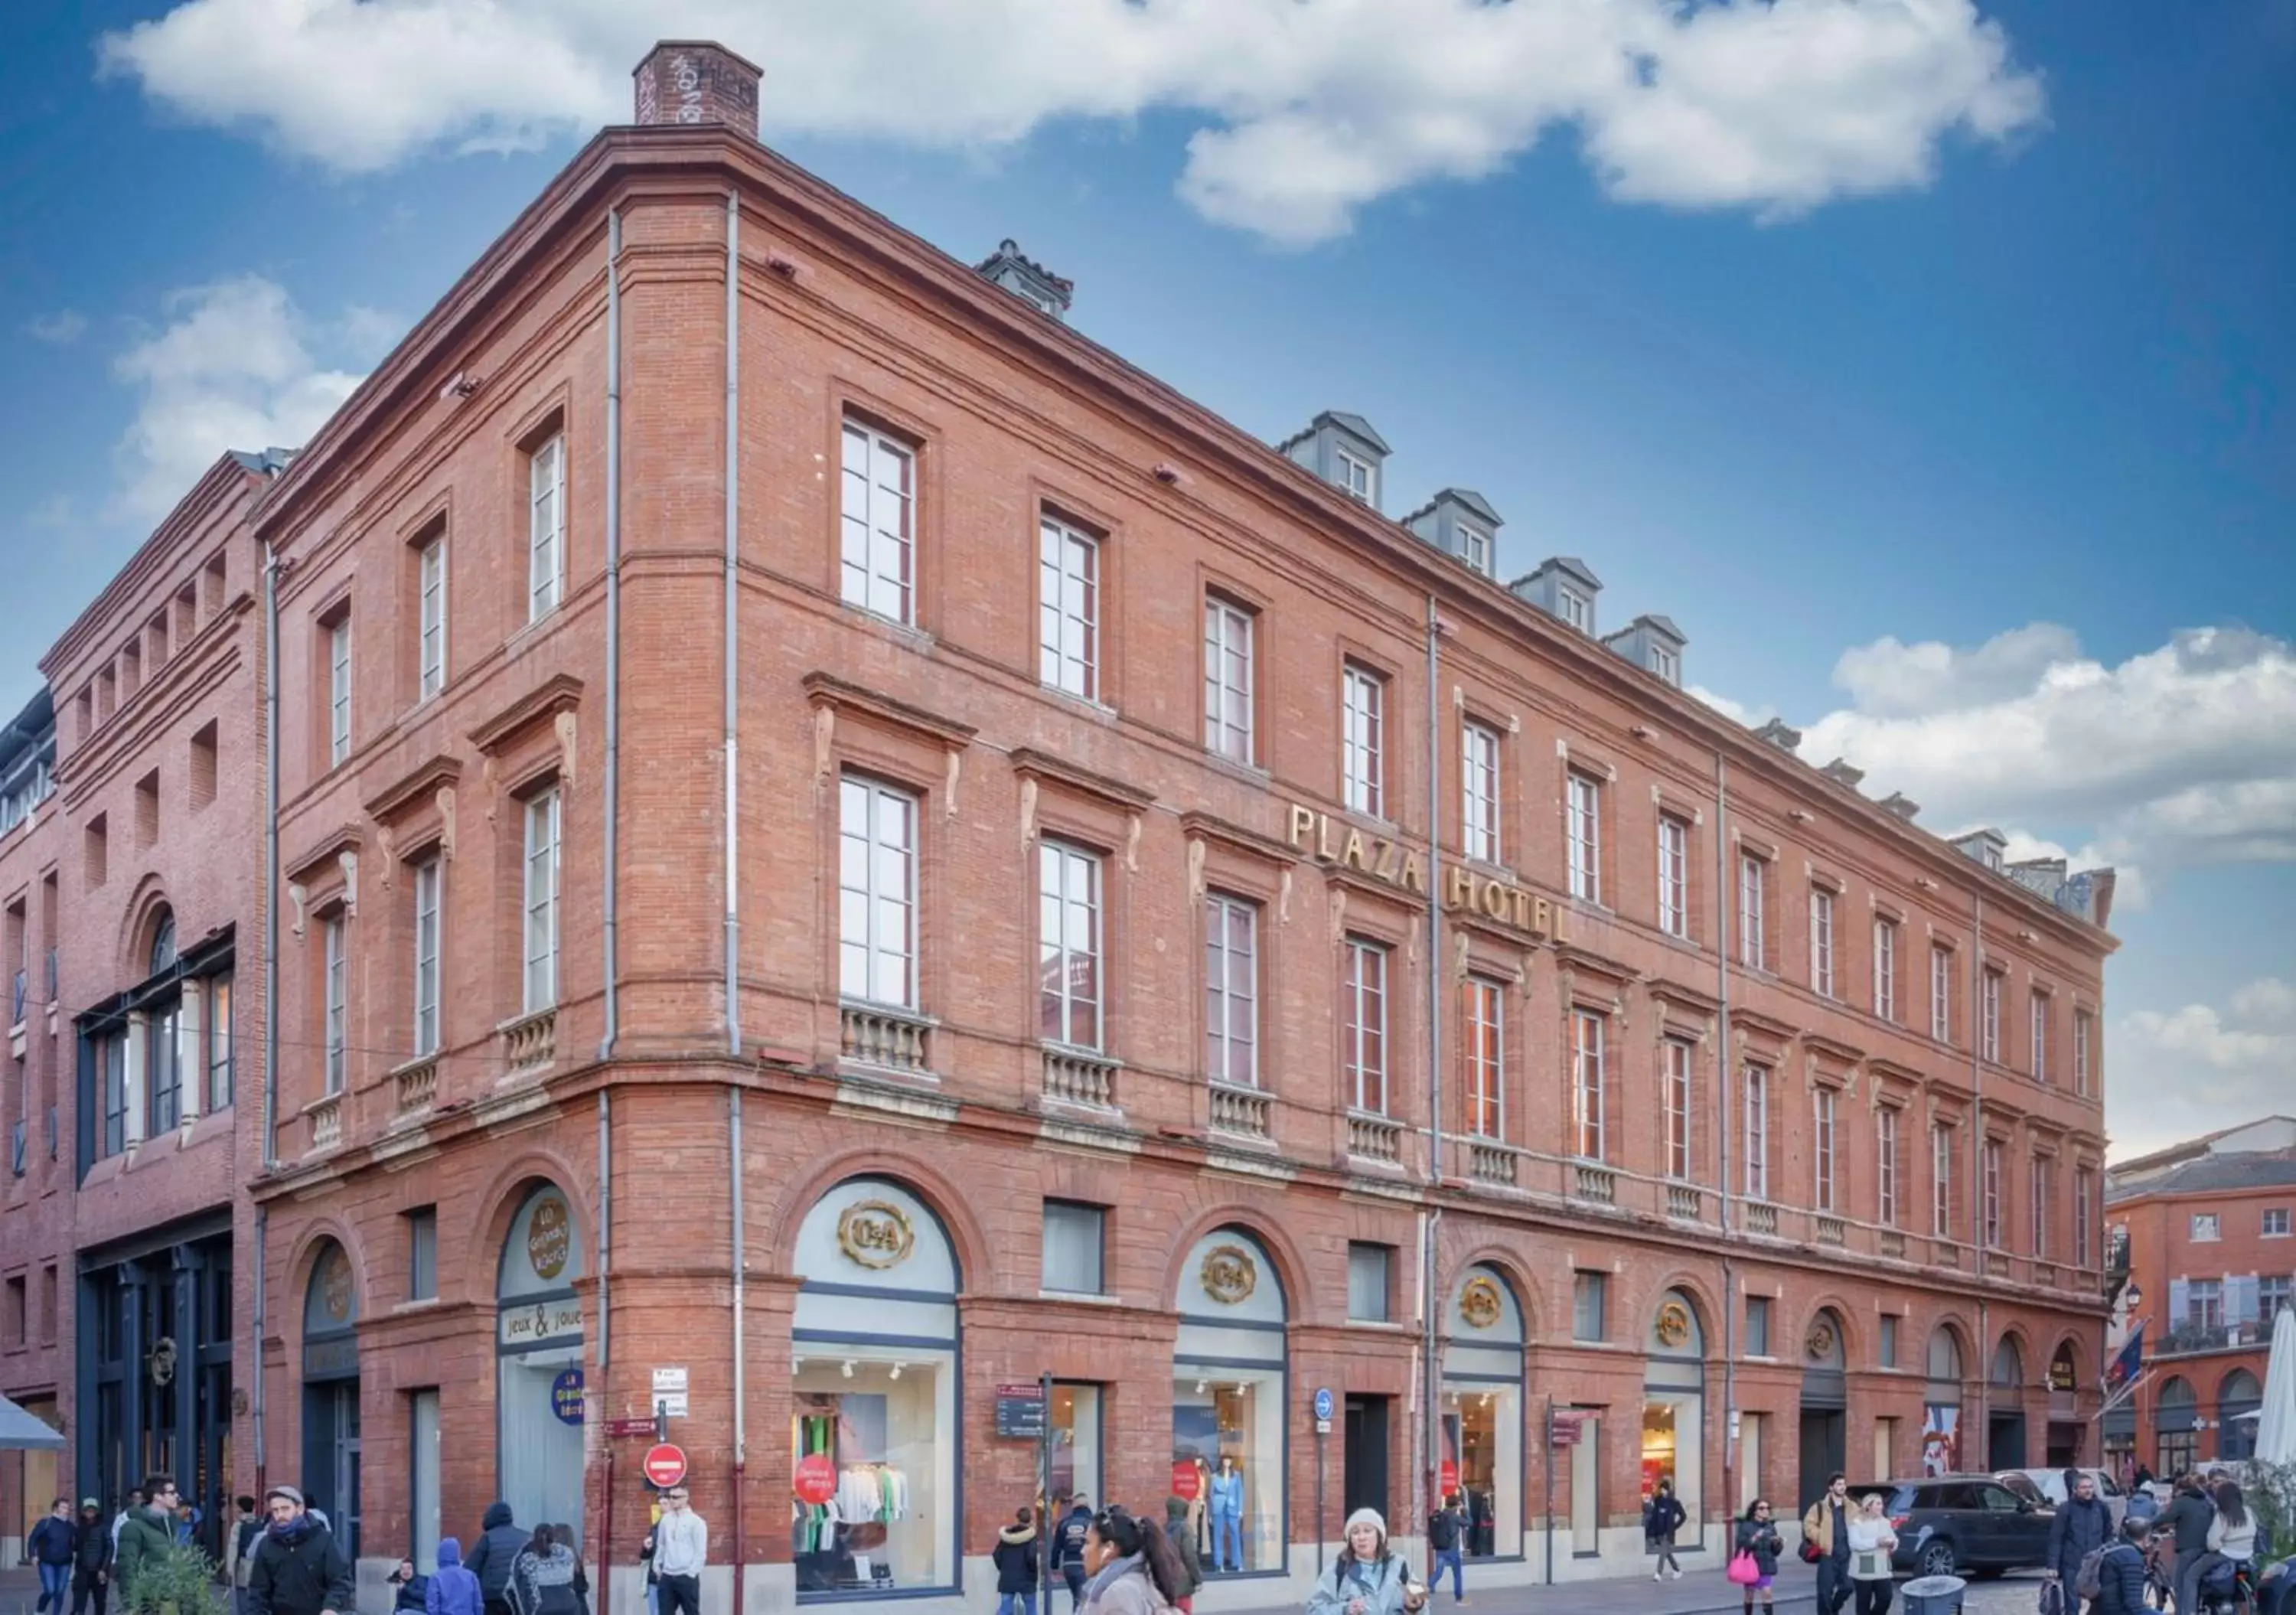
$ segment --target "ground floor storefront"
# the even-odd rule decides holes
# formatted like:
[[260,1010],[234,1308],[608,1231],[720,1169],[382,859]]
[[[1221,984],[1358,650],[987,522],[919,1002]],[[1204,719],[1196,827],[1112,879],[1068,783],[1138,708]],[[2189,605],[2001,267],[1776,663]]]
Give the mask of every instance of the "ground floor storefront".
[[2252,1457],[2268,1353],[2261,1343],[2226,1349],[2163,1356],[2150,1360],[2146,1375],[2133,1396],[2104,1416],[2103,1437],[2114,1462],[2143,1463],[2163,1480],[2208,1463],[2244,1461]]

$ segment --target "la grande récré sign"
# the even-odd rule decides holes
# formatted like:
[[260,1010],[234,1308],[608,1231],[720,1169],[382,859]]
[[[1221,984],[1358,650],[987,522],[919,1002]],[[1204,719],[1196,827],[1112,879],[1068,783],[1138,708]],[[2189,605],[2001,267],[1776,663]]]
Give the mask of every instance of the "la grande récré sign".
[[[1427,872],[1420,853],[1388,838],[1372,834],[1300,803],[1288,804],[1288,840],[1294,849],[1324,865],[1349,870],[1423,898],[1428,895]],[[1560,911],[1547,898],[1505,881],[1480,874],[1471,867],[1456,862],[1443,870],[1442,906],[1447,912],[1474,914],[1530,936],[1559,940]]]

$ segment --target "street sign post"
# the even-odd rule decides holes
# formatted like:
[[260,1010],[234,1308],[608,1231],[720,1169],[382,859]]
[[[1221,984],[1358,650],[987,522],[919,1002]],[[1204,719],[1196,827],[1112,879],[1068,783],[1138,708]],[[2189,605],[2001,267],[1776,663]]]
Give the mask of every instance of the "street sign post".
[[995,1434],[999,1438],[1042,1441],[1047,1424],[1048,1393],[1040,1384],[1000,1384],[995,1387]]
[[681,1447],[663,1441],[652,1447],[645,1455],[641,1470],[647,1482],[658,1490],[667,1490],[679,1484],[686,1476],[686,1458]]
[[1315,1419],[1316,1444],[1316,1504],[1317,1570],[1319,1578],[1324,1567],[1324,1546],[1327,1536],[1326,1494],[1327,1444],[1335,1402],[1332,1392],[1327,1388],[1319,1387],[1314,1392],[1311,1406]]

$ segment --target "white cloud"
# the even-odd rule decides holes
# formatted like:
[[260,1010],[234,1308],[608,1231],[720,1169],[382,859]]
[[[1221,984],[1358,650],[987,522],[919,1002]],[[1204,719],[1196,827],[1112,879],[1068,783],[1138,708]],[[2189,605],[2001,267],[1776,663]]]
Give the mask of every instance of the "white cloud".
[[2274,978],[2248,983],[2230,996],[2228,1012],[2206,1004],[2189,1004],[2170,1011],[2137,1010],[2108,1028],[2108,1097],[2115,1156],[2127,1156],[2285,1109],[2296,1085],[2296,989]]
[[299,446],[349,396],[361,376],[324,365],[312,352],[312,342],[339,340],[303,318],[281,286],[258,275],[246,275],[170,293],[164,304],[168,323],[127,348],[114,362],[115,374],[142,394],[135,417],[114,452],[119,477],[113,513],[127,520],[149,521],[165,513],[225,451]]
[[2275,978],[2264,978],[2243,987],[2232,996],[2231,1006],[2234,1015],[2247,1024],[2271,1026],[2296,1023],[2296,987]]
[[1687,694],[1741,725],[1758,727],[1775,715],[1774,709],[1767,706],[1752,707],[1717,692],[1693,684],[1684,686]]
[[86,316],[71,308],[64,308],[54,313],[35,318],[25,326],[26,332],[38,341],[56,346],[69,346],[78,341],[89,326]]
[[424,152],[517,149],[628,116],[629,70],[656,37],[716,37],[762,64],[767,131],[881,137],[955,148],[1011,143],[1056,118],[1123,119],[1164,111],[1195,120],[1179,193],[1208,217],[1292,244],[1343,234],[1362,204],[1425,181],[1486,176],[1560,126],[1574,126],[1605,189],[1623,200],[1791,216],[1833,199],[1927,184],[1947,139],[1998,143],[2040,122],[2043,91],[1970,0],[679,0],[638,8],[613,0],[181,0],[170,12],[102,40],[102,70],[129,77],[179,114],[208,125],[252,124],[283,149],[347,173],[384,169]]

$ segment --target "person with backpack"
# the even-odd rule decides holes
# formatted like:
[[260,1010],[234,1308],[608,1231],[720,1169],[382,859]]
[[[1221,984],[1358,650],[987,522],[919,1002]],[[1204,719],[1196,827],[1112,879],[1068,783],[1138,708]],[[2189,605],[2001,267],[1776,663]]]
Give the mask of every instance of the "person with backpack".
[[1846,1475],[1838,1472],[1829,1477],[1826,1490],[1807,1511],[1802,1521],[1804,1560],[1817,1565],[1816,1587],[1817,1615],[1838,1615],[1851,1595],[1848,1567],[1849,1551],[1847,1537],[1847,1524],[1855,1509],[1849,1498]]
[[1898,1540],[1885,1511],[1882,1493],[1868,1493],[1845,1524],[1849,1554],[1848,1571],[1857,1603],[1857,1615],[1887,1615],[1894,1594],[1893,1557]]
[[1743,1615],[1751,1615],[1757,1593],[1766,1611],[1774,1610],[1774,1586],[1784,1543],[1774,1521],[1771,1505],[1766,1498],[1755,1498],[1734,1528],[1733,1558],[1743,1554],[1752,1560],[1756,1578],[1742,1585]]
[[1306,1615],[1414,1615],[1426,1606],[1431,1588],[1411,1582],[1406,1562],[1390,1549],[1384,1519],[1377,1510],[1359,1508],[1349,1516],[1343,1533],[1343,1546],[1331,1570],[1318,1577],[1306,1607]]
[[2131,1518],[2125,1520],[2120,1532],[2090,1561],[2085,1562],[2083,1574],[2091,1577],[2089,1583],[2095,1589],[2090,1606],[2091,1615],[2152,1615],[2145,1596],[2145,1544],[2153,1528],[2151,1522]]
[[2103,1549],[2113,1538],[2110,1510],[2097,1496],[2093,1476],[2073,1471],[2073,1482],[2066,1501],[2057,1506],[2051,1521],[2044,1565],[2046,1573],[2055,1578],[2066,1601],[2064,1615],[2081,1615],[2082,1600],[2095,1598],[2096,1594],[2080,1592],[2081,1573],[2089,1555]]
[[463,1564],[459,1538],[448,1537],[440,1540],[436,1555],[437,1568],[427,1580],[424,1591],[424,1615],[484,1615],[484,1595],[478,1578]]
[[1644,1507],[1643,1525],[1646,1553],[1656,1556],[1652,1579],[1656,1582],[1669,1577],[1679,1579],[1682,1571],[1674,1550],[1674,1537],[1687,1518],[1685,1509],[1675,1495],[1670,1480],[1660,1479]]
[[507,1502],[496,1500],[483,1512],[481,1533],[464,1563],[481,1583],[485,1615],[511,1615],[510,1591],[517,1556],[528,1539],[527,1532],[515,1525],[512,1511]]
[[[1167,1498],[1165,1535],[1181,1561],[1187,1590],[1174,1604],[1185,1615],[1193,1615],[1193,1600],[1203,1582],[1201,1554],[1190,1524],[1192,1507],[1189,1500],[1176,1495]],[[1048,1604],[1046,1615],[1051,1615]]]
[[1464,1603],[1464,1550],[1466,1528],[1465,1517],[1456,1496],[1445,1496],[1428,1520],[1428,1543],[1430,1553],[1429,1589],[1439,1586],[1447,1568],[1451,1575],[1456,1603]]

